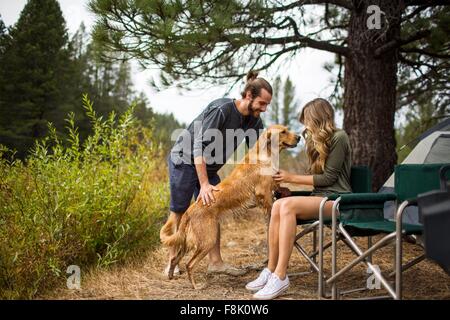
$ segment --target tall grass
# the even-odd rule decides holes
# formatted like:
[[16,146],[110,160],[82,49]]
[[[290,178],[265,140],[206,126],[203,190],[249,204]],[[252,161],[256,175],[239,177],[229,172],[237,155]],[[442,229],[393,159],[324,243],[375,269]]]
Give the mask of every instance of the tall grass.
[[91,265],[104,267],[122,260],[132,251],[149,248],[158,241],[158,231],[162,217],[166,214],[169,199],[165,164],[152,137],[152,131],[139,127],[132,116],[133,107],[120,117],[113,113],[106,119],[97,116],[88,97],[83,96],[83,105],[92,125],[92,133],[81,145],[73,114],[69,114],[67,121],[67,138],[61,140],[53,126],[49,123],[49,133],[46,138],[36,143],[30,155],[24,162],[14,159],[5,147],[0,147],[0,299],[33,298],[42,291],[66,284],[66,270],[69,265],[77,265],[82,268]]

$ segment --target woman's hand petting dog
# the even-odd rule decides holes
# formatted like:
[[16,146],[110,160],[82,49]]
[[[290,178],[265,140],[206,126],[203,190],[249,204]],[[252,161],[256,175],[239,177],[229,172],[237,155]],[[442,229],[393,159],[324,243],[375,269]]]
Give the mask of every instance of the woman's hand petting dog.
[[281,182],[287,183],[291,182],[291,180],[292,174],[284,170],[279,170],[277,173],[272,176],[274,180],[275,181],[279,183],[283,183]]
[[209,206],[216,201],[216,200],[213,193],[215,191],[220,191],[220,189],[219,188],[208,183],[205,183],[205,184],[201,186],[198,198],[197,198],[196,202],[199,202],[201,199],[204,206],[205,205]]

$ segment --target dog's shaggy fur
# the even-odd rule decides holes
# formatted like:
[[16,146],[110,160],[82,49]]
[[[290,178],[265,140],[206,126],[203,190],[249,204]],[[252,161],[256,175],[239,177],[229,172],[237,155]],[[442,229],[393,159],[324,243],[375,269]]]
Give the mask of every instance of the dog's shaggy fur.
[[175,220],[169,219],[160,232],[160,237],[163,244],[170,247],[174,247],[177,255],[170,260],[169,279],[172,279],[175,267],[189,250],[195,249],[194,253],[187,265],[186,270],[193,287],[197,288],[193,275],[193,269],[209,252],[216,245],[219,226],[221,216],[242,212],[251,207],[259,207],[269,215],[273,202],[273,192],[278,185],[273,181],[272,176],[278,169],[273,167],[271,153],[271,142],[274,134],[278,134],[278,144],[276,148],[278,152],[283,149],[296,146],[300,138],[285,127],[280,125],[274,125],[264,132],[246,156],[244,161],[235,168],[227,178],[217,185],[219,190],[214,193],[216,201],[209,206],[205,206],[200,202],[194,202],[182,216],[178,230],[174,234],[174,229],[176,229]]

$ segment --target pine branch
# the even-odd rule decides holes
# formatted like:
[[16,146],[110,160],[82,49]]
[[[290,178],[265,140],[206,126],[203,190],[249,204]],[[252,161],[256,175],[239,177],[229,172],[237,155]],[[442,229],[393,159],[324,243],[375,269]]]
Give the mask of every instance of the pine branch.
[[378,57],[383,54],[389,51],[399,47],[413,42],[424,38],[430,35],[432,31],[428,30],[421,30],[416,33],[405,39],[395,39],[383,45],[375,50],[375,56]]
[[270,9],[269,12],[276,12],[285,11],[298,7],[305,5],[313,5],[330,4],[338,6],[346,9],[350,10],[354,9],[351,1],[343,0],[300,0],[284,6],[276,7]]
[[431,7],[429,6],[446,5],[450,5],[450,0],[406,0],[405,3],[406,6],[426,6]]
[[350,51],[347,47],[336,45],[326,41],[320,41],[304,36],[299,33],[298,27],[294,20],[290,17],[286,17],[284,21],[279,24],[282,25],[286,20],[294,31],[294,36],[283,37],[277,38],[253,37],[252,39],[253,43],[264,44],[269,44],[273,45],[278,44],[283,44],[295,42],[299,42],[306,45],[308,47],[324,51],[326,51],[338,54],[345,56],[349,55]]
[[401,48],[400,51],[404,53],[416,53],[429,56],[434,58],[445,59],[450,59],[450,54],[444,54],[433,52],[428,51],[423,49],[417,48]]
[[410,13],[401,19],[400,23],[402,23],[406,21],[408,21],[428,8],[428,6],[424,5],[425,6],[420,6],[415,9]]

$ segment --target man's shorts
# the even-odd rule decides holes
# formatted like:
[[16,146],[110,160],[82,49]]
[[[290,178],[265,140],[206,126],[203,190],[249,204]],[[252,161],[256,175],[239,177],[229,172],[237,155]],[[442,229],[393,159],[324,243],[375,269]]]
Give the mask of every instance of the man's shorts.
[[[194,165],[182,163],[178,164],[174,164],[169,154],[167,159],[169,171],[170,189],[170,211],[177,213],[184,213],[190,205],[193,195],[196,200],[200,191],[200,186],[196,170]],[[220,178],[216,172],[212,173],[208,172],[208,180],[211,185],[216,185],[220,182]]]

